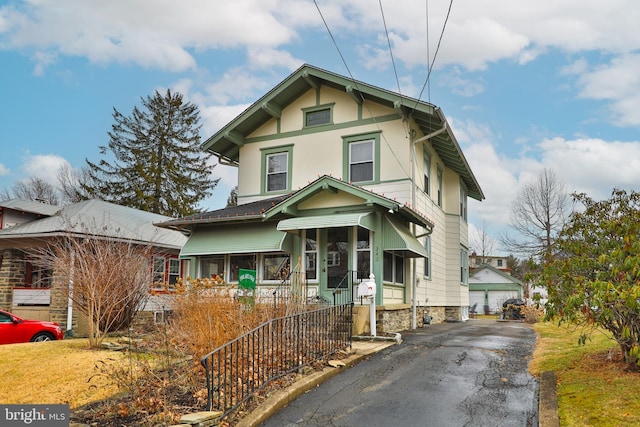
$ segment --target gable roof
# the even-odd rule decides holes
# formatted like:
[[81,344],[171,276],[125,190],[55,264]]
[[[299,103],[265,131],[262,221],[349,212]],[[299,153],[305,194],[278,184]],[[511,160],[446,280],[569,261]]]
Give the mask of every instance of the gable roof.
[[0,201],[0,208],[4,208],[22,212],[48,216],[53,215],[61,209],[62,207],[42,202],[30,200],[17,199]]
[[484,195],[464,156],[460,147],[441,110],[434,105],[324,70],[305,64],[251,105],[243,112],[203,143],[203,148],[218,157],[221,163],[239,164],[239,148],[246,143],[245,138],[267,121],[278,116],[283,109],[312,88],[326,86],[345,91],[351,95],[355,102],[360,103],[365,100],[377,103],[395,109],[400,117],[412,118],[425,135],[440,131],[430,139],[432,146],[446,166],[459,174],[466,186],[470,197],[479,200],[484,199]]
[[[500,276],[508,281],[512,282],[518,285],[523,286],[523,282],[515,277],[505,273],[502,271],[494,267],[489,264],[483,264],[473,270],[473,271],[470,275],[470,280],[480,273],[481,271],[488,270]],[[483,282],[475,282],[478,283],[485,283]]]
[[296,210],[296,205],[321,191],[328,190],[336,192],[342,191],[364,199],[366,205],[377,205],[386,210],[397,212],[411,222],[426,228],[433,229],[434,223],[410,208],[378,194],[327,175],[323,175],[299,190],[285,195],[198,214],[178,219],[173,219],[153,224],[159,227],[177,229],[190,229],[199,224],[209,224],[234,222],[261,221],[273,219],[278,216],[292,216]]
[[153,222],[164,221],[169,217],[132,208],[118,205],[99,200],[93,199],[69,205],[58,209],[55,215],[21,224],[7,229],[0,230],[0,241],[14,241],[19,239],[56,237],[66,235],[90,235],[129,240],[169,248],[180,249],[188,239],[182,233],[172,230],[165,230],[154,227]]

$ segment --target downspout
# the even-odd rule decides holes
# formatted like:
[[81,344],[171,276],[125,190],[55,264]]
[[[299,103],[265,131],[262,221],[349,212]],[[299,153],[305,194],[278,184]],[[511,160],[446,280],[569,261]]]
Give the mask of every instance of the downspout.
[[[443,127],[437,130],[419,138],[411,142],[412,168],[412,209],[416,209],[417,200],[416,169],[416,152],[415,148],[418,143],[428,140],[446,131],[448,126],[446,121],[443,122]],[[415,256],[412,260],[412,280],[413,284],[412,291],[412,329],[417,329],[417,282],[416,261]],[[412,223],[412,234],[416,236],[416,227],[415,223]],[[413,136],[412,132],[410,135]]]

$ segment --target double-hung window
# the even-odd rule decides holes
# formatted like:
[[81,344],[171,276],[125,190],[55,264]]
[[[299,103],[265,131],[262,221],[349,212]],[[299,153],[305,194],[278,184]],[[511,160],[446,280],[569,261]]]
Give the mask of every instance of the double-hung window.
[[354,142],[349,145],[349,182],[365,182],[373,180],[374,166],[374,141],[371,140]]
[[379,180],[379,173],[380,145],[379,140],[380,136],[380,132],[343,137],[344,147],[344,162],[343,179],[352,183],[367,183],[374,182]]
[[430,195],[431,175],[431,155],[426,145],[423,148],[423,158],[424,188],[424,192],[428,195]]
[[262,166],[263,188],[265,193],[276,192],[283,192],[289,190],[291,182],[291,171],[293,145],[281,147],[274,147],[262,150]]
[[287,186],[287,177],[288,153],[279,153],[267,155],[267,174],[266,178],[267,192],[286,190]]
[[467,220],[467,191],[465,187],[463,182],[461,180],[460,185],[460,215],[462,219]]
[[427,256],[424,260],[424,268],[423,275],[426,277],[431,277],[431,238],[430,236],[426,236],[424,245]]

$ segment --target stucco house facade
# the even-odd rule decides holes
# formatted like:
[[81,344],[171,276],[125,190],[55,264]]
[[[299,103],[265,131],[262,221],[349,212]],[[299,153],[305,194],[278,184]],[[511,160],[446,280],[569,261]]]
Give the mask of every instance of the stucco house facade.
[[29,249],[45,246],[62,237],[73,237],[82,238],[89,235],[100,238],[119,239],[135,244],[153,247],[153,255],[149,262],[149,288],[156,286],[159,296],[150,297],[144,308],[151,315],[163,306],[162,293],[181,277],[184,269],[178,255],[187,238],[178,231],[160,229],[153,226],[153,222],[166,221],[168,217],[96,200],[89,200],[62,207],[34,201],[13,199],[0,202],[0,308],[12,312],[21,317],[58,322],[66,332],[77,336],[79,315],[67,298],[68,281],[55,271],[42,269],[29,259]]
[[404,323],[389,329],[400,329],[419,325],[427,318],[432,321],[463,320],[469,316],[467,197],[482,200],[484,195],[440,109],[436,106],[308,65],[303,65],[220,130],[205,141],[202,147],[216,156],[221,163],[238,167],[237,206],[155,224],[161,227],[178,229],[190,235],[179,256],[188,263],[189,277],[223,276],[227,283],[237,283],[239,268],[255,269],[257,277],[257,293],[268,297],[279,284],[278,265],[299,265],[304,273],[308,296],[329,300],[344,280],[359,281],[374,274],[377,289],[376,302],[381,322],[385,316],[400,313]]

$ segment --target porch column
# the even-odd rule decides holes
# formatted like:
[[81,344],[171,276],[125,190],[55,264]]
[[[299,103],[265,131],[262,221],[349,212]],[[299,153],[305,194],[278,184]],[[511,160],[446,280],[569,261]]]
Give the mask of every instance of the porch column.
[[25,265],[21,251],[13,249],[5,249],[0,252],[1,263],[0,266],[0,308],[8,311],[12,311],[14,286],[24,286]]
[[[64,332],[67,330],[68,297],[68,277],[55,269],[52,273],[51,293],[50,312],[50,320],[59,324]],[[71,326],[73,327],[75,322],[75,318]]]

